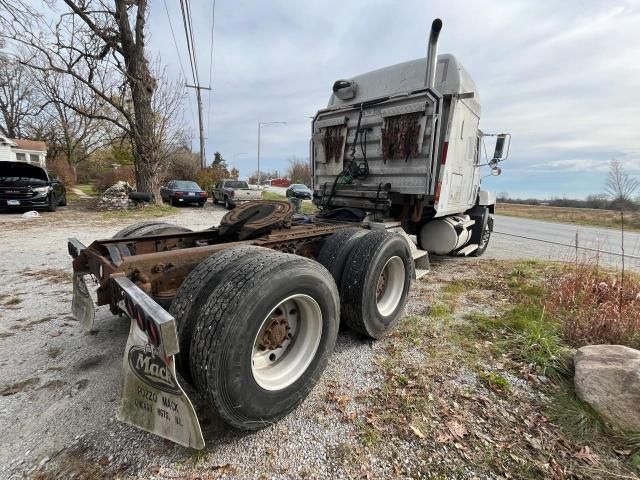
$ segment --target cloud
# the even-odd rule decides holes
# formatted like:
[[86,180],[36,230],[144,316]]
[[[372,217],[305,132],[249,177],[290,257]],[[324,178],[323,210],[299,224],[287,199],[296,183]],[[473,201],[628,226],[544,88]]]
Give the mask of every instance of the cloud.
[[[613,157],[621,158],[632,172],[640,172],[640,103],[636,99],[640,86],[640,44],[637,40],[637,27],[640,23],[640,6],[634,1],[603,2],[596,0],[556,2],[514,1],[498,5],[488,0],[439,1],[403,0],[292,2],[277,0],[268,2],[217,0],[214,38],[213,95],[205,95],[205,114],[211,108],[207,145],[208,156],[218,149],[229,159],[237,152],[250,152],[236,159],[244,175],[254,171],[258,121],[287,121],[287,125],[264,128],[260,155],[266,168],[284,168],[290,156],[308,157],[311,115],[326,105],[333,81],[392,64],[424,56],[429,25],[437,15],[444,20],[439,51],[454,53],[468,69],[479,87],[482,105],[481,129],[488,132],[512,132],[511,159],[503,165],[504,175],[488,181],[497,190],[527,190],[528,184],[516,180],[535,170],[537,177],[536,193],[548,195],[563,193],[563,178],[576,196],[601,190],[603,166]],[[179,7],[167,1],[180,52],[175,51],[163,2],[153,2],[149,21],[151,50],[160,55],[174,76],[181,76],[178,57],[188,66]],[[191,0],[201,83],[208,85],[211,21],[211,0]],[[196,132],[194,98],[184,117]],[[568,182],[568,174],[587,171],[579,183]]]

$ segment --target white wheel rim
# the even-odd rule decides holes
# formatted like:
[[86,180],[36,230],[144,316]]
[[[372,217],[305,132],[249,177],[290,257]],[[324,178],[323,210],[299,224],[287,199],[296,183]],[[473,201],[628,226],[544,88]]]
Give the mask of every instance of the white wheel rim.
[[376,293],[377,306],[379,313],[383,316],[388,316],[392,314],[400,303],[404,289],[405,277],[405,267],[401,258],[397,256],[392,256],[385,264],[378,279]]
[[254,340],[251,359],[253,377],[257,384],[264,389],[272,391],[284,389],[298,380],[307,369],[314,357],[319,346],[322,332],[322,313],[319,305],[311,296],[301,294],[288,297],[276,306],[263,321]]

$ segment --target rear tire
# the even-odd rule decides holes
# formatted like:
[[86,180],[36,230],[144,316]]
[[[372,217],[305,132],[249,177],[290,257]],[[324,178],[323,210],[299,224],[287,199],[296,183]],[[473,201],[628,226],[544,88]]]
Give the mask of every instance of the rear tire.
[[62,206],[67,206],[67,198],[66,191],[63,195],[62,199],[60,201],[59,205]]
[[231,210],[231,205],[229,201],[228,197],[225,197],[225,201],[224,205],[227,210]]
[[414,274],[414,266],[410,248],[405,239],[399,235],[383,231],[372,231],[357,241],[349,256],[341,279],[340,290],[342,317],[350,329],[375,339],[381,338],[396,325],[400,318],[407,300]]
[[153,221],[149,221],[145,222],[140,222],[126,227],[115,234],[112,238],[117,239],[150,236],[158,234],[169,233],[185,233],[193,231],[187,228],[174,225],[165,222]]
[[190,361],[192,375],[198,390],[204,393],[225,421],[236,428],[254,430],[268,426],[286,415],[303,401],[318,381],[334,348],[339,324],[339,301],[336,286],[329,272],[318,263],[305,258],[287,254],[270,253],[262,256],[251,258],[238,267],[232,266],[233,272],[225,282],[218,285],[211,293],[198,318],[192,340]]
[[190,350],[194,325],[202,307],[208,299],[212,290],[226,281],[226,277],[250,257],[268,254],[273,251],[262,247],[250,246],[243,246],[230,248],[214,254],[204,260],[194,269],[189,274],[178,289],[170,307],[169,312],[175,317],[180,350],[176,358],[176,366],[178,370],[187,381],[193,384],[190,368]]
[[317,261],[325,267],[332,275],[337,285],[340,285],[342,275],[349,255],[353,248],[360,239],[371,231],[359,228],[345,228],[331,235],[325,242],[318,256]]

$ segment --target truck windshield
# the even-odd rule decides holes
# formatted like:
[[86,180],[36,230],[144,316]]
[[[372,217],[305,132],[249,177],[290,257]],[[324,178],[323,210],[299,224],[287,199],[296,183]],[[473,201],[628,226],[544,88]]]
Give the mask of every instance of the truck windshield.
[[226,181],[224,184],[225,188],[240,189],[244,189],[249,188],[247,182],[243,181]]

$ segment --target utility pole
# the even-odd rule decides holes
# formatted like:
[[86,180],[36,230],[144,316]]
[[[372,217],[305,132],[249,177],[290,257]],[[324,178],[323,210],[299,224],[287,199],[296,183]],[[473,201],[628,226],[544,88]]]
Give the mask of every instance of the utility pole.
[[211,87],[205,87],[198,85],[188,85],[187,83],[186,87],[196,89],[196,93],[198,106],[199,132],[200,144],[200,158],[201,168],[206,168],[206,161],[204,141],[204,131],[203,120],[202,107],[201,90],[211,90]]

